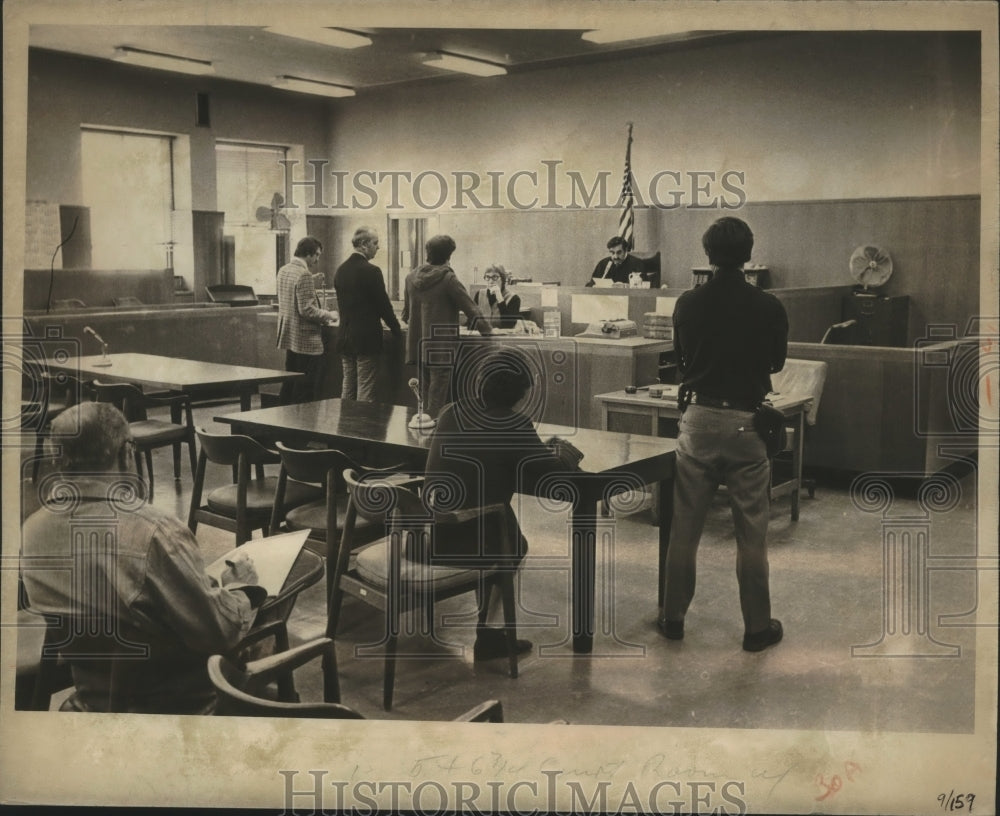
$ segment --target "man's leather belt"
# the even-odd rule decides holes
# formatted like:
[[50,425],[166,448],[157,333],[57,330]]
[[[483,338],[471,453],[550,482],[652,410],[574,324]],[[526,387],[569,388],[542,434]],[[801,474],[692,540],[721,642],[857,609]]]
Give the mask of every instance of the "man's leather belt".
[[750,412],[755,411],[758,406],[749,402],[734,400],[729,400],[706,396],[695,393],[691,396],[691,404],[696,404],[708,407],[737,410],[741,411]]

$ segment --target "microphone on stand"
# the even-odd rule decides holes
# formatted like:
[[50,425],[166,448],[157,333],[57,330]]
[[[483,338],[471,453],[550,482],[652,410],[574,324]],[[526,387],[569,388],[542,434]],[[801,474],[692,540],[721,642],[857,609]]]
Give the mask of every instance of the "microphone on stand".
[[84,332],[92,335],[102,346],[102,359],[92,364],[101,367],[108,367],[112,365],[112,362],[108,355],[108,345],[98,333],[89,326],[84,326]]
[[417,412],[411,419],[408,426],[413,429],[424,429],[433,427],[436,423],[434,419],[427,414],[423,412],[423,403],[420,391],[420,384],[418,378],[410,378],[407,384],[416,396],[417,400]]

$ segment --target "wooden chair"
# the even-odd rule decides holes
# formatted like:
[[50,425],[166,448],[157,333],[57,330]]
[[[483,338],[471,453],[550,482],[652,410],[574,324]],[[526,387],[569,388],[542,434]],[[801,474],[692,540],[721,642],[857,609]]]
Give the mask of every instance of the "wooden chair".
[[[145,394],[138,386],[121,383],[102,383],[96,380],[90,385],[97,401],[111,403],[121,410],[129,423],[130,430],[136,446],[136,465],[138,474],[142,477],[142,462],[144,457],[148,476],[150,500],[154,494],[154,477],[151,450],[168,446],[173,447],[174,479],[180,479],[180,448],[185,442],[188,446],[192,475],[197,469],[197,460],[191,402],[187,395],[177,393]],[[149,419],[147,409],[153,407],[168,407],[171,412],[171,420]]]
[[50,426],[52,421],[66,410],[81,401],[82,391],[82,384],[77,378],[63,373],[51,374],[26,365],[22,375],[22,391],[20,421],[21,430],[35,433],[35,445],[31,462],[33,482],[37,482],[41,464],[45,457],[44,447],[46,439],[50,438]]
[[[195,430],[200,446],[187,525],[195,533],[199,523],[205,523],[236,533],[236,547],[251,539],[253,530],[260,528],[265,536],[270,534],[272,516],[279,477],[265,475],[264,465],[281,463],[279,455],[248,436],[210,433],[199,427]],[[282,501],[283,507],[294,507],[323,498],[323,490],[310,485],[289,481],[283,489]],[[208,461],[236,468],[232,483],[211,491],[202,503]],[[251,478],[251,466],[256,471]]]
[[[503,525],[502,540],[512,546],[512,531],[507,530],[505,504],[498,504],[445,513],[435,512],[428,505],[430,499],[416,494],[414,479],[406,475],[407,485],[396,484],[379,474],[364,478],[354,471],[346,471],[343,476],[351,493],[337,557],[328,620],[328,636],[335,638],[343,596],[347,594],[386,614],[383,703],[386,711],[392,706],[397,645],[402,616],[408,612],[424,612],[430,630],[434,601],[476,591],[479,599],[479,624],[485,623],[491,589],[498,585],[502,595],[510,678],[517,678],[516,619],[512,568],[501,569],[492,564],[481,569],[446,566],[435,562],[431,555],[435,534],[443,534],[449,524],[455,524],[495,513]],[[357,551],[353,568],[349,568],[359,516],[385,525],[387,535]]]
[[[42,615],[28,607],[18,610],[18,655],[15,705],[18,710],[48,711],[55,694],[73,686],[71,667],[75,660],[103,660],[109,663],[109,685],[106,698],[100,707],[101,711],[120,712],[131,711],[139,670],[145,668],[150,658],[143,649],[132,646],[107,633],[116,631],[114,624],[93,616]],[[259,608],[253,627],[228,656],[233,660],[250,648],[270,638],[274,640],[273,653],[287,652],[289,645],[287,621],[299,594],[322,579],[325,564],[316,553],[305,551],[300,554],[278,596],[267,599]],[[285,699],[295,698],[294,678],[290,675],[278,678],[278,689]]]
[[[279,442],[275,444],[282,461],[274,501],[270,529],[274,532],[280,529],[282,522],[288,531],[310,529],[310,540],[327,559],[327,599],[331,596],[333,581],[333,566],[336,560],[337,536],[341,529],[339,522],[346,516],[348,493],[342,475],[346,469],[365,474],[377,471],[357,466],[346,454],[334,449],[293,449]],[[288,479],[317,486],[323,492],[320,499],[288,508],[286,500]],[[354,538],[355,546],[370,542],[384,533],[384,526],[359,517],[355,524]]]
[[[224,656],[214,655],[208,659],[208,672],[218,694],[217,715],[346,719],[365,719],[359,712],[341,703],[334,642],[328,638],[319,638],[285,652],[241,665]],[[317,658],[321,658],[324,681],[324,702],[302,702],[284,699],[270,693],[271,684]],[[466,722],[503,722],[502,704],[496,700],[488,700],[459,716],[453,721]]]

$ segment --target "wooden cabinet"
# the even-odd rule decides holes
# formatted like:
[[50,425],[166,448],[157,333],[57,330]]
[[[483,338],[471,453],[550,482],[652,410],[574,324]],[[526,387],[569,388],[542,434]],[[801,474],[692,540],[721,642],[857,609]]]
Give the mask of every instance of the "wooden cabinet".
[[844,297],[842,301],[842,320],[856,320],[853,343],[859,345],[902,347],[907,346],[909,307],[909,296],[886,297],[860,293],[853,293]]

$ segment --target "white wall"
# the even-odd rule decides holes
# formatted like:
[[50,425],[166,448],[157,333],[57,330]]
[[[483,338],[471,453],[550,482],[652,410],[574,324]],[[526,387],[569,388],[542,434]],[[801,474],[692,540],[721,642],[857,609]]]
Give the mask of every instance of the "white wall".
[[[979,193],[979,53],[977,33],[846,32],[797,34],[547,70],[484,79],[462,78],[429,86],[362,94],[337,108],[331,120],[331,167],[353,173],[361,170],[422,172],[501,171],[505,182],[519,169],[539,172],[540,209],[547,203],[543,160],[559,160],[557,205],[568,206],[570,187],[565,171],[577,170],[590,182],[603,170],[611,173],[612,198],[620,185],[628,119],[635,122],[632,164],[641,188],[657,171],[744,171],[748,200],[765,201],[971,194]],[[435,199],[437,187],[428,180],[424,199]],[[380,188],[380,205],[389,201],[387,181]],[[531,183],[522,179],[523,201]],[[663,186],[660,200],[671,201]]]

